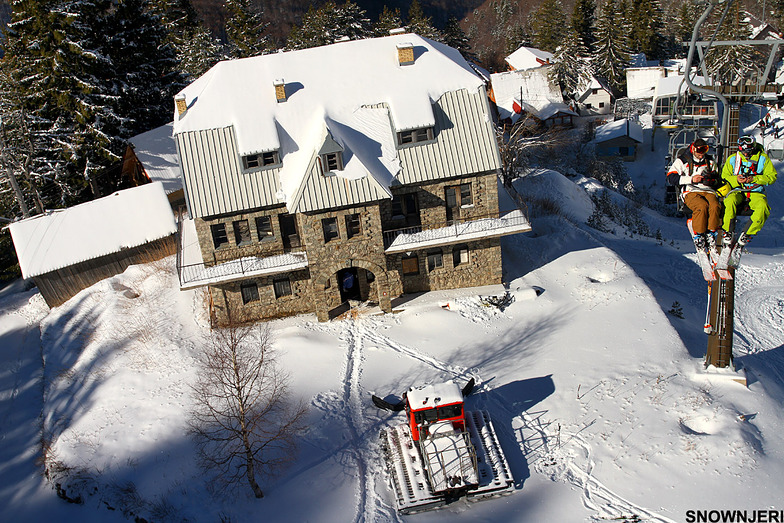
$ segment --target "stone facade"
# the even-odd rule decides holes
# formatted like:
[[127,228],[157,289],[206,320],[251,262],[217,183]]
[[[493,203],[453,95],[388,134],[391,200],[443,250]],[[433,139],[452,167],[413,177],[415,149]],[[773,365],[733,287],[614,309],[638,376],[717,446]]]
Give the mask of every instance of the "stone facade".
[[[205,263],[213,264],[244,256],[271,256],[292,250],[307,251],[308,268],[210,286],[214,315],[218,323],[274,318],[310,312],[315,312],[321,322],[329,318],[329,312],[343,303],[348,293],[341,279],[349,271],[357,286],[351,296],[378,303],[382,310],[391,312],[391,299],[404,293],[478,286],[500,283],[502,278],[500,238],[487,238],[463,242],[447,242],[402,253],[385,254],[385,241],[391,241],[400,228],[413,225],[419,230],[436,229],[475,219],[497,216],[498,206],[497,179],[495,173],[392,188],[394,199],[316,213],[297,213],[295,217],[299,244],[295,247],[285,245],[282,238],[280,216],[288,213],[284,205],[235,215],[196,220],[197,232]],[[221,223],[225,231],[225,243],[215,248],[212,226]],[[258,218],[263,230],[259,236]],[[401,208],[401,199],[408,199]]]

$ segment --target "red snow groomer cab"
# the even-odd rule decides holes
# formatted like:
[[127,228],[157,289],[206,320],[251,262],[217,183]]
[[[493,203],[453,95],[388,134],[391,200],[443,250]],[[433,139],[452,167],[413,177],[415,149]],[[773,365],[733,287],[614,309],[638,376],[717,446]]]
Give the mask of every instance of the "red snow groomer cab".
[[483,411],[464,412],[463,391],[470,390],[471,384],[462,391],[453,381],[409,389],[404,396],[404,406],[408,423],[382,430],[381,435],[391,481],[396,497],[397,510],[402,513],[412,513],[437,507],[462,496],[473,497],[491,496],[510,492],[514,489],[512,476],[487,412]]

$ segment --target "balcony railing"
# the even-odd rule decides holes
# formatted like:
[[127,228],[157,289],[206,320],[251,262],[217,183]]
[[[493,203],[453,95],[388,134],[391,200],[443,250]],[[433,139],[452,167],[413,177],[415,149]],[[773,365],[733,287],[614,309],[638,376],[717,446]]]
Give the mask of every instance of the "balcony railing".
[[449,223],[410,227],[383,232],[385,253],[400,252],[479,239],[514,234],[531,230],[530,224],[522,211],[516,209],[511,211],[454,220]]

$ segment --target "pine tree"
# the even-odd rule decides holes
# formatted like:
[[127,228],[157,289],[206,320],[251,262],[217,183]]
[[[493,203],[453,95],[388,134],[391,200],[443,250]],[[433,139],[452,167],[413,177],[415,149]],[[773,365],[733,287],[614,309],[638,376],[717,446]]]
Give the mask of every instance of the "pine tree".
[[330,1],[317,10],[311,5],[300,26],[295,26],[289,35],[286,46],[289,49],[300,49],[331,44],[341,39],[347,38],[353,40],[371,37],[374,33],[370,21],[366,16],[365,11],[349,0],[344,4],[339,6]]
[[[731,46],[727,45],[717,46],[713,45],[708,51],[705,57],[707,69],[714,81],[727,85],[735,83],[742,79],[756,79],[754,75],[759,75],[761,71],[758,65],[759,57],[751,46],[741,45]],[[735,3],[730,6],[727,16],[718,30],[716,40],[746,40],[751,38],[751,27],[743,18],[739,5]],[[712,35],[715,30],[717,21],[715,17],[708,26]]]
[[644,53],[648,59],[655,59],[664,58],[663,16],[662,10],[658,0],[631,0],[630,9],[628,15],[628,19],[631,26],[630,39],[630,51],[637,53]]
[[545,51],[554,52],[557,47],[561,43],[563,30],[567,26],[566,19],[560,0],[544,0],[542,4],[531,14],[529,25],[533,32],[533,43],[535,47]]
[[460,51],[461,55],[468,59],[473,59],[473,55],[468,37],[463,31],[457,18],[451,17],[447,22],[443,32],[443,43]]
[[613,88],[621,90],[625,84],[625,69],[629,62],[628,29],[623,16],[625,10],[623,0],[619,4],[614,0],[606,0],[596,24],[596,41],[594,53],[592,59],[592,65],[596,74],[606,79]]
[[394,10],[390,10],[385,4],[376,24],[373,27],[373,35],[380,37],[389,35],[391,30],[405,27],[404,26],[400,14],[399,8],[395,8]]
[[255,9],[251,4],[250,0],[225,0],[225,7],[229,15],[226,25],[226,33],[229,44],[231,57],[242,58],[259,55],[269,51],[271,47],[270,39],[265,33],[269,25],[263,18],[263,14]]
[[202,24],[197,13],[191,4],[190,0],[151,0],[150,9],[153,14],[159,17],[166,33],[165,43],[171,46],[175,51],[177,62],[176,70],[183,75],[183,81],[188,82],[200,76],[219,61],[227,57],[222,45]]
[[427,38],[442,42],[443,38],[439,31],[433,26],[431,18],[426,16],[418,0],[413,0],[409,8],[408,15],[408,22],[406,27],[408,31]]
[[559,85],[563,94],[570,98],[576,91],[578,86],[590,80],[591,76],[590,62],[585,58],[587,51],[581,40],[574,30],[568,28],[563,36],[562,44],[557,47],[554,55],[553,64],[548,71],[548,75],[551,80]]
[[679,4],[671,4],[667,24],[667,32],[671,39],[670,44],[669,56],[680,58],[684,58],[687,52],[687,48],[684,44],[690,42],[695,24],[700,14],[697,6],[694,0],[684,0]]
[[179,71],[174,48],[166,43],[166,30],[148,8],[148,0],[120,0],[107,14],[106,30],[107,36],[104,52],[112,61],[112,76],[105,78],[106,85],[118,95],[116,110],[120,120],[117,134],[119,138],[126,139],[164,124],[171,119],[173,96],[185,82]]
[[177,50],[178,69],[184,76],[186,80],[191,81],[199,77],[221,60],[229,58],[219,40],[213,37],[209,31],[201,25],[184,33]]
[[582,42],[588,53],[592,52],[595,39],[594,34],[594,26],[596,18],[596,5],[594,0],[576,0],[573,9],[571,21],[571,26],[576,35]]

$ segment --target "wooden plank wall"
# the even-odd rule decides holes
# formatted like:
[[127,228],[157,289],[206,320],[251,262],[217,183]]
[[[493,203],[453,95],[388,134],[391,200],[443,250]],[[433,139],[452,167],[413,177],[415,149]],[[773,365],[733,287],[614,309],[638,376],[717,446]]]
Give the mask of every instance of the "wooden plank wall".
[[157,260],[175,253],[177,249],[175,236],[173,235],[144,245],[124,250],[119,252],[83,262],[38,276],[32,278],[49,307],[56,307],[62,304],[82,290],[104,279],[124,272],[128,266]]

